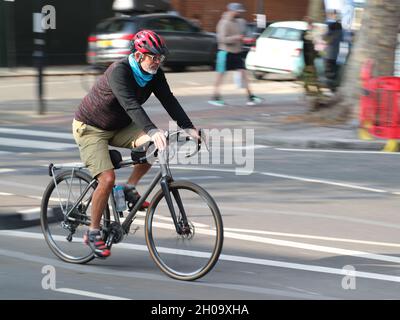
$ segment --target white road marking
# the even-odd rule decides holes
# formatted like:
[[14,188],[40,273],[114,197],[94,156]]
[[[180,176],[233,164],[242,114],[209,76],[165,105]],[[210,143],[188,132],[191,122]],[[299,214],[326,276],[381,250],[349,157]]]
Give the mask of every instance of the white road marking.
[[[253,258],[242,256],[238,256],[221,254],[219,260],[224,261],[238,262],[243,263],[276,267],[299,270],[323,273],[340,275],[343,276],[347,273],[342,269],[338,268],[326,267],[314,265],[310,265],[280,261]],[[354,271],[353,275],[358,278],[365,278],[369,279],[396,282],[400,283],[400,277],[391,275],[368,272]],[[0,230],[0,236],[12,236],[36,239],[43,239],[43,235],[38,233],[24,232],[20,231]],[[208,253],[197,251],[179,250],[178,252],[169,248],[158,247],[158,251],[164,253],[169,253],[197,257],[209,257]],[[147,246],[127,243],[120,243],[113,248],[117,249],[120,248],[132,250],[147,251]],[[65,241],[66,241],[65,237],[58,237]],[[4,250],[0,250],[0,256]],[[82,241],[82,239],[75,239],[78,241]]]
[[[287,179],[301,181],[306,182],[323,184],[337,186],[346,188],[355,189],[372,192],[379,193],[383,193],[396,194],[396,193],[381,189],[365,187],[353,184],[340,182],[331,181],[322,179],[318,179],[302,177],[276,173],[270,172],[263,172],[253,171],[252,174],[257,174],[274,177]],[[236,170],[234,169],[221,169],[211,168],[195,167],[193,166],[189,167],[175,166],[171,166],[171,168],[181,170],[185,170],[208,171],[220,172],[235,173],[241,170],[240,169]],[[241,172],[249,172],[244,170]]]
[[[35,263],[42,265],[52,265],[52,266],[76,272],[81,272],[106,276],[115,276],[131,278],[150,281],[159,281],[176,287],[176,281],[158,273],[151,272],[147,273],[143,272],[127,271],[122,271],[118,269],[106,268],[101,266],[68,264],[58,259],[52,259],[26,253],[0,249],[0,256],[4,256]],[[336,299],[335,297],[331,297],[319,294],[317,297],[314,295],[308,295],[284,290],[270,289],[262,287],[258,287],[228,283],[210,283],[199,281],[195,282],[185,282],[184,285],[189,286],[212,288],[216,288],[220,289],[254,293],[258,295],[262,294],[270,296],[280,296],[301,299]]]
[[233,149],[250,150],[260,149],[271,148],[271,147],[263,145],[250,145],[248,146],[237,146],[233,147]]
[[68,288],[55,288],[57,289],[53,289],[53,291],[83,296],[107,300],[131,300],[131,299],[108,295],[92,292],[74,289]]
[[[343,216],[332,214],[326,212],[322,213],[310,212],[292,211],[286,210],[275,210],[263,209],[263,213],[268,214],[286,215],[293,216],[309,217],[314,218],[327,219],[350,222],[360,224],[364,224],[383,227],[387,228],[400,229],[400,226],[393,223],[365,219],[348,217],[349,216]],[[240,208],[232,206],[221,205],[220,207],[221,211],[236,211],[241,213],[246,212],[254,213],[253,209]]]
[[[239,234],[225,231],[224,234],[224,238],[229,238],[234,239],[254,242],[288,247],[320,252],[337,254],[341,255],[352,256],[367,259],[390,262],[399,263],[400,265],[400,258],[392,256],[369,253],[364,251],[352,250],[338,248],[304,243],[263,237]],[[199,234],[210,235],[215,235],[215,230],[197,228],[195,232]],[[168,224],[157,222],[153,222],[153,225],[156,227],[168,229],[172,229],[174,228],[172,224]]]
[[[28,198],[42,200],[43,196],[34,196],[31,195],[27,196]],[[51,198],[50,199],[51,201]]]
[[400,247],[400,243],[393,243],[383,242],[369,241],[352,239],[344,238],[326,237],[310,235],[302,234],[287,233],[277,232],[258,230],[249,229],[231,228],[224,227],[224,231],[229,231],[246,233],[259,234],[271,235],[287,237],[310,239],[329,241],[338,242],[344,242],[362,244],[379,246],[392,247]]
[[41,208],[39,207],[35,207],[37,208],[26,209],[17,211],[17,213],[25,214],[29,214],[41,212],[40,211]]
[[[382,242],[361,240],[344,238],[328,237],[319,236],[303,234],[287,233],[278,232],[261,230],[234,228],[224,227],[224,231],[230,231],[234,232],[256,234],[278,236],[319,240],[337,242],[343,242],[370,245],[392,247],[400,247],[400,243],[396,243]],[[39,206],[34,208],[27,209],[16,211],[19,213],[32,215],[37,213],[39,214],[41,209]],[[194,222],[196,227],[209,228],[209,226],[205,224]],[[160,220],[171,221],[171,218],[167,216],[164,217],[160,216],[155,217]],[[136,216],[139,217],[145,217],[146,213],[139,211]],[[59,198],[50,198],[49,201],[59,202]],[[235,209],[239,211],[246,210],[239,208],[228,208],[225,210],[231,210]],[[0,193],[0,195],[13,195],[6,193]],[[41,199],[42,197],[28,196],[32,198],[37,198]],[[122,224],[126,218],[120,218]],[[136,218],[135,223],[139,225],[139,222]],[[328,216],[324,215],[320,217],[327,218]],[[140,225],[144,225],[144,220]],[[65,201],[67,199],[62,199]]]
[[0,196],[14,196],[15,194],[10,193],[0,192]]
[[[175,230],[175,226],[172,223],[172,218],[164,217],[157,216],[156,218],[163,221],[167,221],[171,223],[165,223],[153,221],[152,224],[153,227],[157,227],[165,229],[174,230]],[[193,225],[198,228],[206,228],[211,229],[208,225],[192,221]],[[145,221],[140,219],[135,219],[133,223],[133,224],[138,225],[144,226],[145,225]],[[127,218],[120,218],[120,222],[123,223],[126,219]],[[145,214],[143,213],[139,213],[136,215],[141,216],[145,216]],[[196,233],[197,231],[199,229],[196,229]]]
[[216,179],[220,179],[223,177],[217,176],[180,176],[176,178],[180,180],[201,180]]
[[[283,268],[299,270],[340,275],[343,276],[347,274],[343,269],[311,265],[278,261],[263,259],[257,259],[246,257],[237,256],[221,254],[220,260],[253,264],[259,265],[279,267]],[[354,271],[353,276],[359,278],[363,278],[395,282],[400,282],[400,277],[383,274],[373,273],[370,272]]]
[[337,153],[358,154],[369,154],[392,155],[399,156],[400,154],[400,153],[394,152],[373,151],[366,151],[346,150],[340,150],[320,149],[306,149],[286,148],[274,148],[275,150],[293,152],[313,152],[318,153],[316,152],[325,153]]
[[0,173],[4,173],[17,171],[15,170],[17,169],[6,168],[2,168],[4,169],[0,169]]
[[31,136],[42,137],[57,138],[70,140],[74,140],[72,133],[73,132],[69,133],[51,132],[47,131],[33,130],[14,128],[0,128],[0,133],[12,134],[17,135],[22,135]]
[[288,179],[300,181],[305,182],[324,184],[342,187],[367,191],[379,193],[388,193],[390,192],[382,189],[371,188],[347,183],[337,182],[321,179],[306,178],[304,177],[294,176],[282,174],[278,174],[270,172],[260,172],[261,175],[263,175]]
[[56,142],[41,141],[21,139],[9,138],[0,138],[0,145],[6,146],[19,147],[27,148],[32,149],[55,150],[62,150],[70,148],[78,148],[76,144],[72,144]]
[[[20,83],[12,85],[1,85],[0,88],[7,88],[26,87],[35,86],[37,85],[36,82],[31,82],[33,83]],[[80,80],[69,80],[67,81],[45,81],[44,84],[47,85],[51,85],[55,84],[59,85],[60,84],[64,85],[67,83],[69,84],[74,83],[78,83],[82,81]],[[37,75],[33,74],[31,75],[27,75],[30,76],[34,77]]]

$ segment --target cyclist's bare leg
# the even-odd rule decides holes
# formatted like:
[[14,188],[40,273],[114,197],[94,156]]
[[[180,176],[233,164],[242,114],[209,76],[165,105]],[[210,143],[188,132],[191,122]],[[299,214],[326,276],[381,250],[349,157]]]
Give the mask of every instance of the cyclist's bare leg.
[[[135,185],[139,182],[142,177],[150,170],[151,166],[151,164],[147,163],[143,164],[136,164],[132,173],[128,180],[128,184]],[[150,136],[144,133],[140,136],[140,137],[135,140],[132,144],[133,147],[137,147],[151,140]]]
[[104,171],[97,176],[98,184],[93,194],[92,203],[92,216],[90,228],[91,230],[96,229],[100,229],[100,223],[102,214],[105,209],[108,202],[108,199],[114,185],[115,181],[115,173],[113,169]]
[[128,180],[128,184],[134,185],[138,185],[137,184],[144,175],[148,172],[151,167],[151,164],[145,163],[143,164],[137,164],[135,165],[132,173]]

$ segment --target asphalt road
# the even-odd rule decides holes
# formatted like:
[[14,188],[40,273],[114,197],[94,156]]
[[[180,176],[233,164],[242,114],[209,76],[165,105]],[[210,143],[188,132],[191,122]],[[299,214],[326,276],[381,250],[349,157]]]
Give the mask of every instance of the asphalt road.
[[[0,184],[1,214],[19,213],[32,222],[30,227],[0,230],[0,299],[7,299],[182,299],[221,299],[225,300],[268,299],[397,299],[400,279],[400,249],[399,186],[398,155],[373,152],[283,149],[257,144],[235,146],[246,155],[247,163],[179,165],[172,166],[175,179],[189,179],[203,186],[216,200],[223,216],[225,235],[223,251],[218,263],[210,273],[196,282],[182,282],[170,279],[157,268],[146,250],[138,250],[128,244],[145,245],[143,227],[134,235],[129,235],[122,246],[114,245],[112,256],[106,260],[95,260],[86,265],[76,265],[64,263],[51,253],[42,237],[40,228],[37,224],[38,209],[44,188],[50,180],[46,167],[49,163],[72,162],[79,161],[78,153],[69,134],[72,109],[82,93],[79,88],[64,81],[65,88],[57,90],[51,86],[53,98],[49,98],[53,113],[43,118],[31,116],[28,111],[34,106],[30,97],[26,98],[16,87],[30,83],[28,78],[0,83],[5,97],[0,106],[0,112],[4,115],[0,129]],[[230,109],[222,116],[224,110],[219,110],[213,123],[211,119],[214,109],[203,102],[209,97],[199,89],[197,94],[191,95],[197,85],[201,88],[211,75],[206,73],[180,74],[174,81],[177,95],[181,94],[189,110],[199,116],[200,123],[219,124],[218,128],[238,128],[239,117],[247,119],[246,126],[256,128],[263,126],[263,118],[257,115],[258,109]],[[256,90],[266,92],[265,98],[292,101],[299,98],[297,86],[290,82],[273,82],[263,89],[263,84],[255,84]],[[51,266],[56,273],[54,289],[43,289],[47,266]],[[149,112],[161,123],[166,124],[163,112],[153,101],[149,105]],[[230,98],[239,104],[245,100],[227,86]],[[129,173],[128,169],[118,170],[117,180],[122,182]],[[290,110],[265,107],[269,115]],[[155,169],[144,179],[140,191],[149,180]],[[197,84],[184,82],[184,76]],[[20,122],[16,116],[19,111],[21,115]]]

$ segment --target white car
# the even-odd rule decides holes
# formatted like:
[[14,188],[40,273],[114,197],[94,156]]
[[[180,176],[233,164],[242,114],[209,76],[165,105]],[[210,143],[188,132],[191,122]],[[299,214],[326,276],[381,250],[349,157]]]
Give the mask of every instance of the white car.
[[[307,27],[307,23],[303,21],[284,21],[273,23],[267,27],[256,41],[256,46],[251,48],[246,58],[246,69],[252,71],[255,79],[261,79],[265,73],[270,73],[291,74],[296,77],[301,73],[304,67],[303,48],[303,34]],[[322,50],[322,36],[326,29],[325,24],[314,24],[315,35],[315,39],[320,39],[321,42],[317,41],[316,46],[316,50]]]

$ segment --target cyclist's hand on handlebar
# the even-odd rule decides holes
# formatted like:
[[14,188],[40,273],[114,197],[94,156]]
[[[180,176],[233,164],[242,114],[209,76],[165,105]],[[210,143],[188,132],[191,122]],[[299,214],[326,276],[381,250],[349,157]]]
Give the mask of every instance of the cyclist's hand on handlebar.
[[158,129],[153,129],[155,130],[150,130],[149,133],[148,133],[155,145],[157,149],[161,151],[162,150],[166,149],[167,143],[165,135],[163,131]]
[[199,135],[198,130],[194,128],[187,128],[189,129],[184,129],[184,131],[194,139],[198,141],[199,140],[201,139]]

